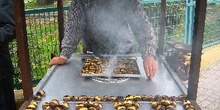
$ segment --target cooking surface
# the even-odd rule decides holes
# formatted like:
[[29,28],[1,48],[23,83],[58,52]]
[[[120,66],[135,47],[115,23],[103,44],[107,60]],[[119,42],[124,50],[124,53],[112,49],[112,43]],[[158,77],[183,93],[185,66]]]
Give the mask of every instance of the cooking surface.
[[[142,94],[149,95],[159,95],[178,96],[183,93],[184,90],[181,89],[175,79],[167,69],[164,64],[160,57],[157,58],[158,64],[158,69],[155,77],[151,80],[147,78],[144,72],[142,61],[141,57],[137,56],[137,62],[139,66],[141,74],[139,78],[130,78],[124,82],[118,83],[102,83],[95,81],[90,78],[86,78],[81,76],[81,70],[83,65],[82,58],[85,58],[86,56],[75,55],[71,57],[67,64],[62,66],[54,66],[49,70],[44,78],[43,78],[34,91],[35,93],[41,89],[43,89],[46,93],[46,95],[39,104],[38,109],[41,108],[42,102],[48,102],[53,99],[57,99],[62,101],[64,95],[78,96],[82,95],[93,96],[97,95],[102,96],[106,95],[111,96],[118,96],[137,95],[135,94],[144,95]],[[107,106],[112,106],[112,103],[104,103],[104,110],[109,107]],[[149,103],[144,103],[144,107],[150,107]],[[76,102],[70,102],[72,107]],[[181,108],[183,106],[176,106]]]
[[116,56],[108,56],[106,54],[104,58],[104,56],[101,58],[92,57],[88,58],[83,58],[83,67],[81,72],[82,76],[90,76],[88,77],[95,76],[99,76],[110,77],[108,76],[115,77],[140,77],[140,73],[139,68],[137,64],[137,58],[132,56],[127,56],[122,57]]

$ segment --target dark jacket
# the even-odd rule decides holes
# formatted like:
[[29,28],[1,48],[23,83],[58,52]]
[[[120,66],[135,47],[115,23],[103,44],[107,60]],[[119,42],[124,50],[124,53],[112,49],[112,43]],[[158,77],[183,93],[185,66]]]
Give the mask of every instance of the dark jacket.
[[12,63],[10,57],[8,45],[15,37],[15,26],[13,12],[13,7],[12,0],[0,0],[0,80],[7,77],[11,77],[13,73],[13,68]]

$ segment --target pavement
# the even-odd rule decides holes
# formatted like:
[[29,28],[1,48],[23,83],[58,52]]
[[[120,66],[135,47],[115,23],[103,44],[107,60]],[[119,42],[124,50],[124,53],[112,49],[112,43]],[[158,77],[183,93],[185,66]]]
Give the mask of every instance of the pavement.
[[217,61],[206,69],[207,70],[201,71],[199,80],[198,89],[197,98],[197,102],[203,110],[220,110],[220,60]]
[[202,54],[201,68],[199,69],[201,70],[200,75],[198,87],[197,100],[197,102],[203,110],[220,110],[220,56],[220,44],[219,44],[217,45],[216,45],[203,49]]
[[[220,110],[220,60],[217,61],[208,67],[204,70],[200,72],[200,76],[198,85],[197,100],[196,100],[199,105],[202,109],[203,110]],[[187,88],[188,86],[188,80],[184,81],[183,82]]]

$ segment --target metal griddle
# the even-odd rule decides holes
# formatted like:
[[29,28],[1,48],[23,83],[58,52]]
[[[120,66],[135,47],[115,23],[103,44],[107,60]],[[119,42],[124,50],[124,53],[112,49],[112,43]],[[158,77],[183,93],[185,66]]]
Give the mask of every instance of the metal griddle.
[[[68,61],[66,65],[58,66],[54,66],[48,71],[43,79],[39,83],[35,89],[34,94],[38,91],[42,89],[46,92],[46,96],[39,101],[37,110],[42,110],[41,106],[43,102],[49,102],[53,99],[58,99],[61,103],[63,100],[63,96],[65,95],[78,96],[82,95],[93,96],[97,95],[102,96],[106,95],[113,96],[118,96],[137,95],[135,94],[144,95],[158,95],[178,96],[183,93],[185,94],[187,89],[185,88],[177,76],[170,71],[168,66],[168,68],[164,65],[164,61],[162,56],[157,57],[158,65],[158,69],[156,75],[153,79],[148,79],[145,74],[142,63],[143,61],[140,56],[136,56],[138,64],[140,68],[140,77],[136,78],[130,78],[124,82],[118,83],[102,83],[95,81],[90,78],[81,76],[81,70],[83,62],[82,63],[82,58],[89,57],[85,55],[73,55]],[[138,110],[152,110],[150,102],[138,102],[141,104],[141,108]],[[102,102],[104,110],[114,110],[112,102]],[[80,102],[69,102],[70,110],[74,110],[75,104]],[[177,106],[177,110],[183,110],[182,104],[179,102]]]
[[[114,64],[110,66],[110,65],[105,66],[104,67],[102,63],[100,66],[102,70],[102,73],[93,73],[95,74],[85,73],[81,72],[81,75],[85,77],[129,77],[127,78],[132,77],[140,77],[141,75],[139,66],[140,66],[142,65],[138,65],[137,59],[136,55],[123,55],[125,56],[119,55],[102,55],[100,59],[105,60],[108,62],[112,62],[110,61],[113,60],[116,62],[119,60],[130,60],[132,61],[132,65],[128,65],[131,66],[136,69],[133,71],[131,72],[135,72],[131,74],[127,73],[121,74],[115,74],[113,71],[118,67],[114,67],[112,66],[121,65],[119,64],[123,65],[123,63],[118,64]],[[94,59],[99,59],[98,57],[90,56],[89,56],[84,59],[85,61],[87,58]],[[105,73],[109,70],[107,69],[112,69],[111,72],[107,73]],[[83,62],[82,66],[83,65],[85,64],[83,60],[82,64]]]

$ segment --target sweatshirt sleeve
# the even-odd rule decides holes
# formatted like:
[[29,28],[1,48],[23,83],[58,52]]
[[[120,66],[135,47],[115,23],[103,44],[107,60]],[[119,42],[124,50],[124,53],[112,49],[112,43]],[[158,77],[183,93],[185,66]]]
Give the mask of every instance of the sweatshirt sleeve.
[[131,11],[127,14],[129,15],[128,20],[128,22],[134,34],[135,38],[139,45],[140,50],[143,55],[149,54],[155,56],[156,54],[157,44],[156,37],[153,30],[152,24],[151,24],[147,15],[142,6],[138,1],[139,0],[130,0],[132,1],[129,8],[131,8]]
[[69,11],[69,13],[67,23],[65,28],[64,37],[62,41],[61,48],[61,52],[60,56],[64,57],[68,59],[73,53],[75,51],[80,40],[84,34],[85,23],[85,19],[81,3],[80,4],[80,0],[72,0],[71,5]]
[[15,38],[15,26],[14,19],[13,10],[14,12],[12,5],[12,1],[10,0],[0,0],[0,44],[5,43],[7,43],[11,41]]

